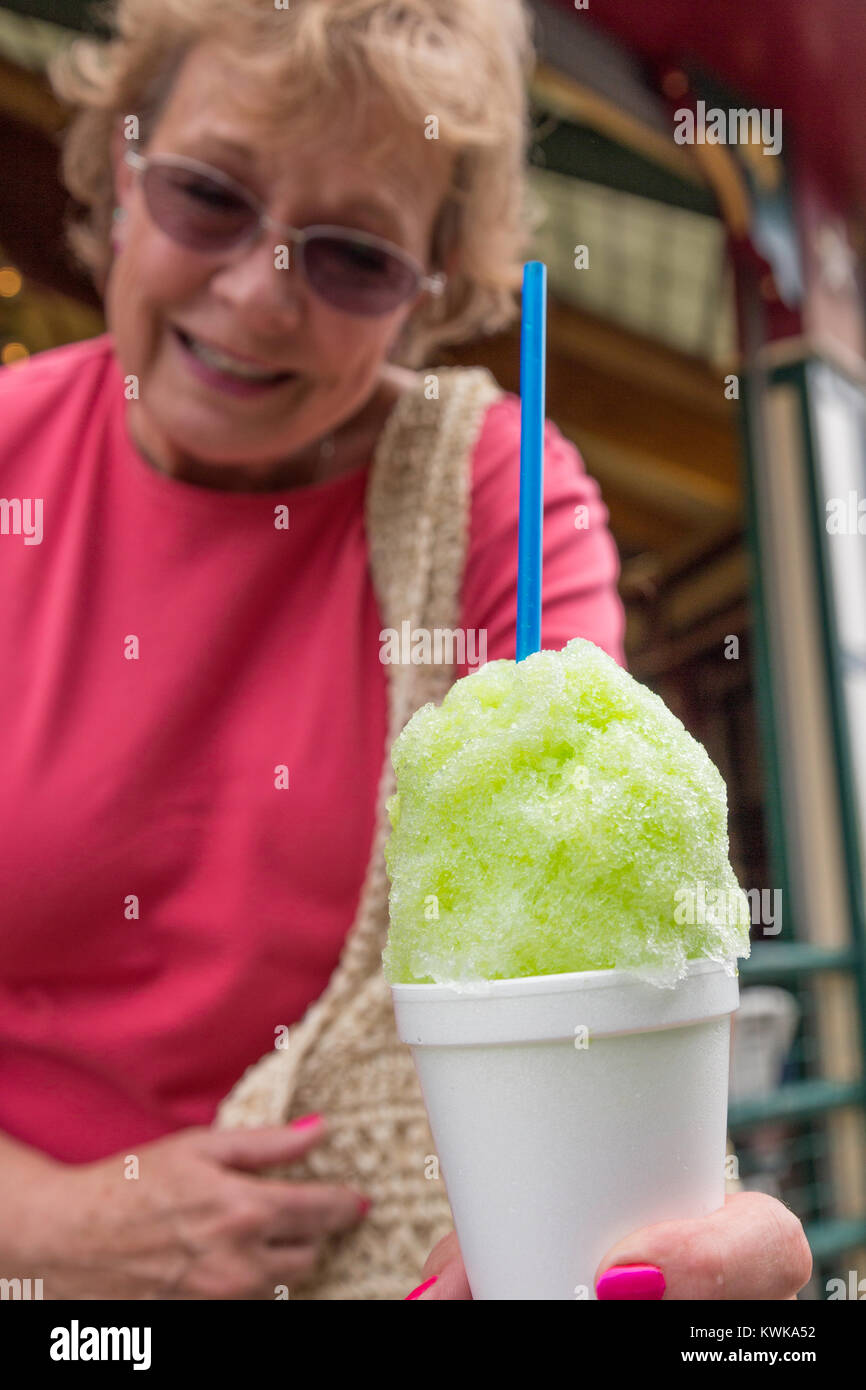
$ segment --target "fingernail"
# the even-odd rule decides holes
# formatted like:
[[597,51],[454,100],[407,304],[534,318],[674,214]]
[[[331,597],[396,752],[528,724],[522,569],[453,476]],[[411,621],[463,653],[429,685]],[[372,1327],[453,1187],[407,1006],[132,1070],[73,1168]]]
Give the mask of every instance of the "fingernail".
[[645,1264],[614,1266],[605,1271],[598,1281],[596,1287],[597,1299],[602,1300],[660,1300],[665,1292],[666,1284],[661,1270],[654,1266]]
[[404,1301],[408,1301],[418,1299],[421,1294],[438,1281],[436,1276],[423,1283],[411,1292]]
[[321,1114],[317,1113],[312,1113],[301,1117],[291,1122],[291,1128],[296,1129],[305,1128],[320,1122],[322,1118]]
[[365,1197],[360,1199],[360,1215],[361,1217],[365,1216],[372,1206],[371,1198]]

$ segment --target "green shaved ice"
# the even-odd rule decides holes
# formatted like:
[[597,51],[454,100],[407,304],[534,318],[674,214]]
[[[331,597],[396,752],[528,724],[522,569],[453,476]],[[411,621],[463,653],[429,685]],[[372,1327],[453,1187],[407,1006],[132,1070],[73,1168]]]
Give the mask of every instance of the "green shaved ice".
[[397,792],[387,801],[392,831],[384,853],[390,878],[390,932],[383,959],[389,983],[467,982],[616,967],[668,986],[682,978],[692,957],[729,962],[749,953],[749,905],[730,867],[725,784],[706,752],[656,694],[637,682],[596,645],[576,638],[561,651],[541,651],[520,662],[495,660],[455,683],[440,706],[427,704],[415,713],[392,746]]

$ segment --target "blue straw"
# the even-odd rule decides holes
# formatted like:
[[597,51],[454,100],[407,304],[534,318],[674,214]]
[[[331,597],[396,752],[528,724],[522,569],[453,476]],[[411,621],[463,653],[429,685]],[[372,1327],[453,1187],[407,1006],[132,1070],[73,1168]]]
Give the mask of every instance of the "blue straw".
[[547,270],[543,262],[533,261],[524,265],[521,342],[521,432],[516,656],[518,662],[540,649],[541,636],[542,537],[543,517],[543,448],[545,409],[546,308]]

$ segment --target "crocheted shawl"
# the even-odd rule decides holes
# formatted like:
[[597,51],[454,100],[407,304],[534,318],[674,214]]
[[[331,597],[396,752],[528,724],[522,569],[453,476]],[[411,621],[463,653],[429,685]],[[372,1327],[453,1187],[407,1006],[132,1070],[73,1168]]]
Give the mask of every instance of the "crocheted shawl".
[[[388,882],[382,850],[389,831],[385,802],[394,789],[390,745],[414,711],[428,701],[440,702],[457,675],[452,664],[387,664],[388,729],[379,786],[373,846],[355,918],[330,982],[284,1041],[250,1067],[220,1106],[215,1122],[218,1128],[278,1124],[314,1110],[325,1114],[329,1137],[301,1162],[270,1170],[270,1175],[360,1186],[372,1199],[372,1209],[355,1230],[328,1239],[315,1274],[290,1294],[293,1299],[402,1300],[415,1285],[432,1246],[454,1226],[437,1162],[410,1050],[397,1039],[390,996],[380,965],[388,924]],[[485,413],[503,391],[484,368],[433,368],[396,403],[380,436],[365,497],[365,521],[372,577],[384,628],[454,629],[457,625],[468,532],[472,456]]]

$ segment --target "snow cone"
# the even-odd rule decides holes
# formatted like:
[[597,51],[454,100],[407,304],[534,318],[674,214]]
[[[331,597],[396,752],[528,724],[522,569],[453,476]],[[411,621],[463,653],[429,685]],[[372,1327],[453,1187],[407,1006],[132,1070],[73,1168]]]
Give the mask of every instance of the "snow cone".
[[736,957],[749,954],[749,906],[730,867],[725,783],[705,751],[661,700],[590,642],[575,639],[561,651],[537,651],[520,662],[494,661],[454,684],[440,705],[417,710],[392,747],[397,789],[389,802],[390,933],[383,959],[401,1038],[412,1047],[473,1296],[477,1299],[593,1299],[595,1270],[607,1249],[641,1225],[707,1214],[723,1204],[730,1013],[738,1006]]

